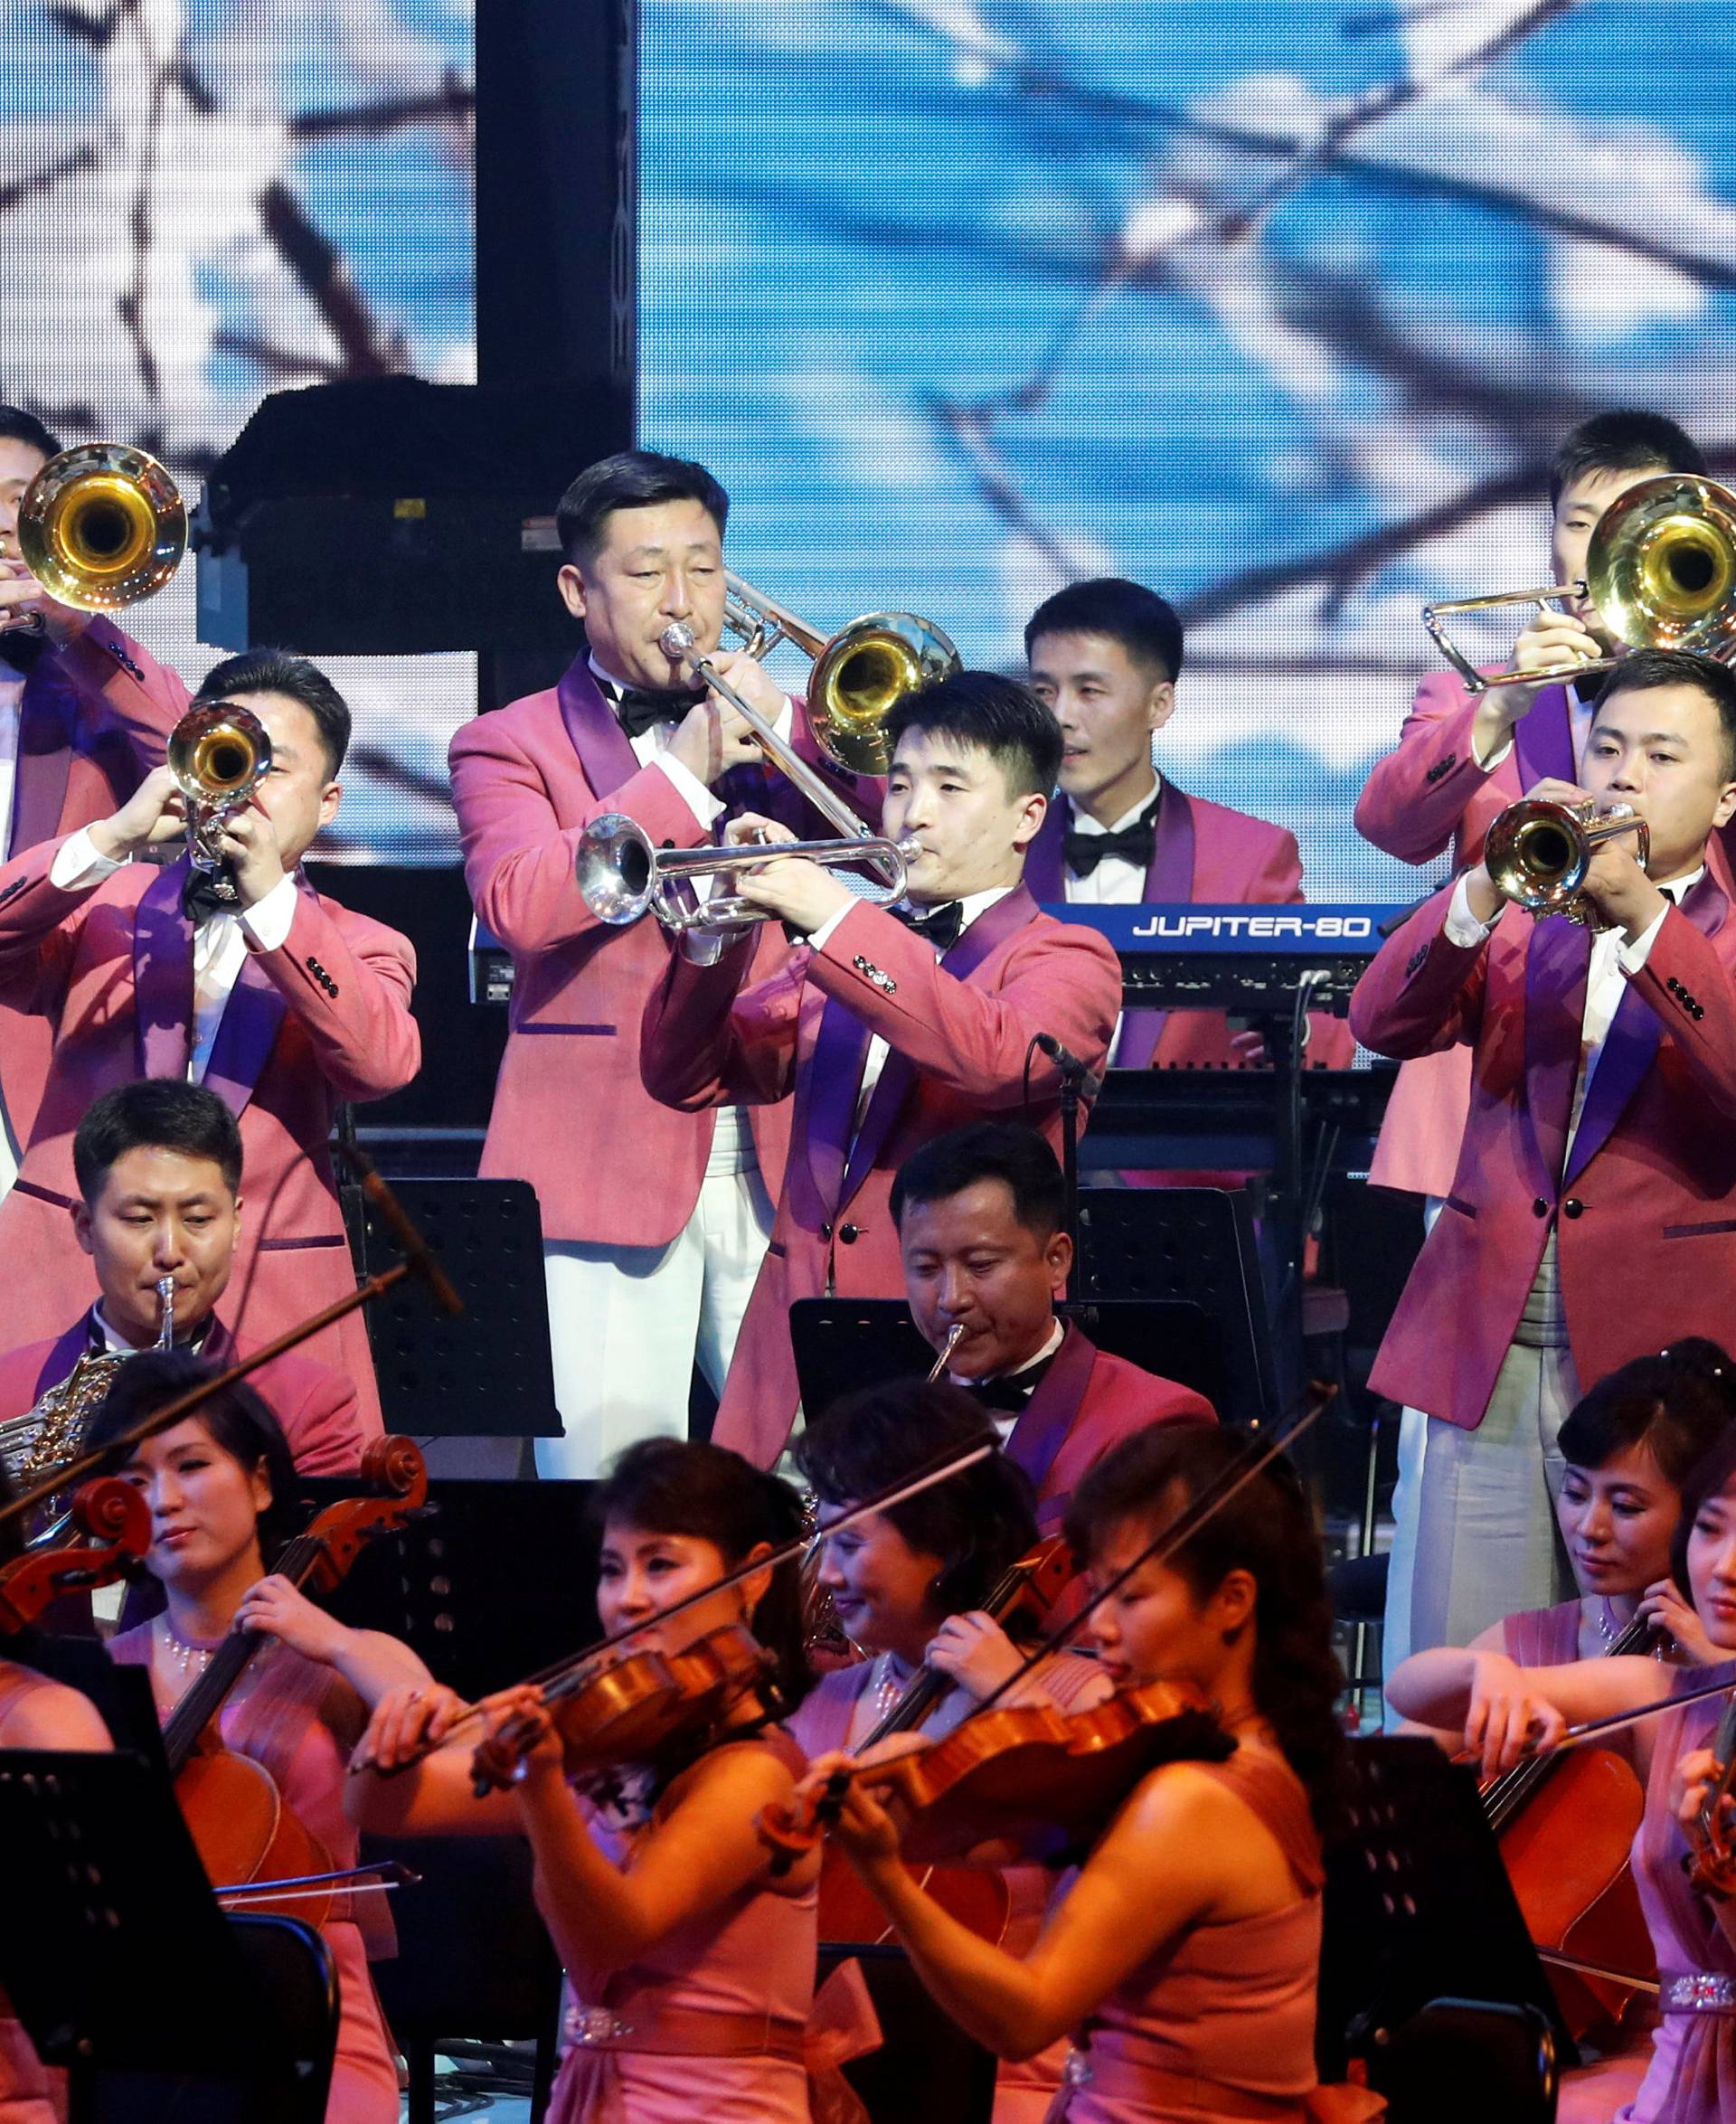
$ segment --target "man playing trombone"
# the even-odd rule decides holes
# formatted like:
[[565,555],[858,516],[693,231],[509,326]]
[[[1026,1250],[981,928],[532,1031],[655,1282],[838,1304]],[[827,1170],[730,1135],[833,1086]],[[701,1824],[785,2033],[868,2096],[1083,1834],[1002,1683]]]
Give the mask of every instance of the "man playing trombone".
[[[515,976],[509,1028],[480,1174],[530,1180],[541,1203],[556,1396],[567,1436],[537,1443],[542,1473],[587,1477],[635,1437],[684,1431],[693,1362],[720,1391],[764,1249],[782,1175],[788,1121],[778,1111],[679,1113],[657,1104],[640,1084],[640,1014],[668,958],[656,922],[612,928],[584,900],[574,874],[581,835],[600,816],[622,813],[663,848],[708,845],[734,798],[772,810],[783,796],[741,714],[689,677],[692,655],[703,657],[783,736],[791,729],[791,705],[751,656],[717,650],[725,614],[724,489],[698,464],[636,449],[581,472],[561,501],[559,592],[586,640],[557,686],[479,716],[454,737],[449,760],[469,891],[478,913],[512,953]],[[671,655],[662,638],[673,626],[690,631],[691,656]]]

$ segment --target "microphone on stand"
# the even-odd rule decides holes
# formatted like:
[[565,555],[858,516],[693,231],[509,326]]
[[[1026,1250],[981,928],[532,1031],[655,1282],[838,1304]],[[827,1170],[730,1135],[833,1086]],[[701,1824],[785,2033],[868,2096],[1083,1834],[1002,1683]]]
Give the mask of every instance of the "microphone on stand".
[[1048,1058],[1054,1062],[1079,1097],[1088,1100],[1095,1099],[1102,1089],[1103,1076],[1094,1071],[1053,1035],[1040,1031],[1034,1036],[1034,1043]]

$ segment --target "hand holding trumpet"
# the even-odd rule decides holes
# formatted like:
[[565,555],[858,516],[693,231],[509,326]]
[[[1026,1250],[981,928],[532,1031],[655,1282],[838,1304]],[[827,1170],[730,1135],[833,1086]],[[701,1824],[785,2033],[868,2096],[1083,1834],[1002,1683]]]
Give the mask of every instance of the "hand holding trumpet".
[[[765,864],[742,872],[735,880],[735,890],[741,898],[810,934],[856,898],[834,873],[809,858],[769,858]],[[778,821],[746,812],[731,821],[725,834],[725,846],[793,845],[797,836]]]

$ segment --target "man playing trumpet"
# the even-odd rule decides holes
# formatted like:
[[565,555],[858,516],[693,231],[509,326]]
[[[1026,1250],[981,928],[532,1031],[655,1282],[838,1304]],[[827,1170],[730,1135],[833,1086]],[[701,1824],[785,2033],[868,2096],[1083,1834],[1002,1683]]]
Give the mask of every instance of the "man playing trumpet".
[[1502,1615],[1555,1603],[1573,1591],[1552,1509],[1561,1466],[1555,1433],[1581,1391],[1629,1359],[1687,1335],[1727,1335],[1736,1285],[1736,927],[1722,869],[1707,862],[1709,839],[1736,814],[1736,677],[1722,665],[1693,655],[1639,649],[1622,661],[1595,703],[1579,782],[1545,777],[1528,794],[1550,801],[1629,807],[1650,833],[1646,868],[1628,835],[1599,841],[1581,888],[1602,929],[1531,920],[1507,906],[1481,860],[1393,932],[1358,985],[1350,1011],[1357,1038],[1378,1053],[1402,1059],[1468,1046],[1473,1080],[1469,1117],[1450,1189],[1392,1319],[1369,1381],[1373,1391],[1428,1413],[1410,1610],[1411,1649],[1466,1642]]

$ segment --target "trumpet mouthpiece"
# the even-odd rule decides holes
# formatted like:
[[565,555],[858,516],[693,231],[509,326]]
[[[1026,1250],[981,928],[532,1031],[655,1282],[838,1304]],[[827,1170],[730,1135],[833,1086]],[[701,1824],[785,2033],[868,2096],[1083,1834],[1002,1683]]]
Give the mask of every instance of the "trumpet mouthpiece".
[[685,622],[676,621],[670,624],[659,637],[660,646],[670,657],[677,661],[686,656],[693,649],[695,638],[693,630]]

